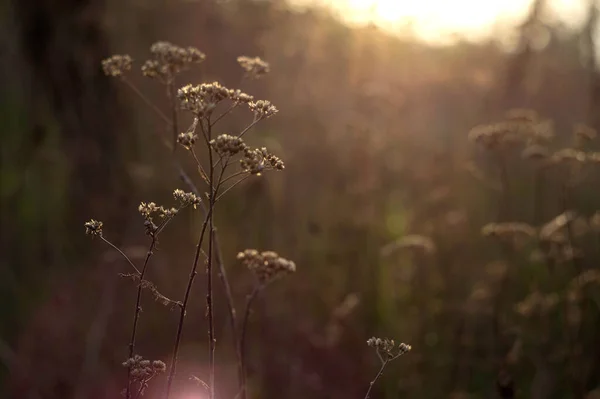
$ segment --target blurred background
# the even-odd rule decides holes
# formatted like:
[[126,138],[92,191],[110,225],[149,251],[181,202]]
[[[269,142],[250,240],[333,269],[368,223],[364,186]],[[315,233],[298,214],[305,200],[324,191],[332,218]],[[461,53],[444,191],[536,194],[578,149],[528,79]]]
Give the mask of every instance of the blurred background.
[[[130,80],[161,109],[168,109],[163,86],[138,73],[152,43],[162,40],[202,50],[207,61],[178,77],[178,85],[215,81],[274,103],[281,111],[247,135],[252,145],[267,146],[286,162],[286,170],[246,181],[221,203],[216,220],[224,260],[239,307],[251,289],[252,277],[234,258],[245,248],[275,251],[297,263],[297,272],[269,286],[256,303],[249,330],[249,389],[255,398],[362,398],[380,363],[365,341],[375,335],[409,343],[414,350],[391,364],[373,389],[372,398],[599,398],[600,389],[600,235],[595,215],[600,203],[600,176],[591,164],[549,168],[521,156],[522,147],[486,150],[467,137],[473,126],[504,120],[509,109],[531,109],[552,122],[555,136],[547,151],[576,146],[591,153],[598,143],[574,141],[574,125],[600,129],[599,5],[597,0],[420,0],[196,0],[14,0],[0,4],[0,126],[1,138],[0,197],[0,398],[117,398],[125,384],[127,349],[135,300],[135,283],[117,274],[130,271],[121,256],[102,242],[85,235],[83,223],[91,218],[104,221],[104,234],[139,264],[149,245],[137,207],[142,200],[171,205],[173,188],[184,188],[172,166],[171,154],[156,137],[167,128],[121,81],[104,76],[99,62],[112,54],[130,54],[136,63]],[[179,300],[186,282],[202,217],[186,210],[162,235],[147,277],[166,295]],[[201,399],[205,391],[189,377],[208,379],[203,273],[199,274],[187,320],[174,399]],[[137,346],[141,356],[169,361],[179,313],[154,301],[149,294],[144,297]],[[482,235],[482,227],[491,222],[516,222],[567,229],[568,242],[554,258],[509,228],[510,243]],[[217,384],[221,398],[235,396],[236,372],[221,285],[217,285]],[[271,73],[257,81],[246,81],[236,59],[240,55],[259,56],[270,63]],[[249,112],[238,112],[221,124],[223,132],[236,132],[252,120]],[[166,378],[153,380],[146,397],[159,397]],[[564,224],[552,220],[568,209],[578,213]],[[181,153],[190,174],[195,169]]]

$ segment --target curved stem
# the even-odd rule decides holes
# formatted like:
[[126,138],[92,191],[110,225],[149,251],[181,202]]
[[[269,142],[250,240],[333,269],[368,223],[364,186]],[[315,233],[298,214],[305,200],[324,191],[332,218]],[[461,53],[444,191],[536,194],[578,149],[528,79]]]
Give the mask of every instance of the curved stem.
[[121,254],[132,267],[136,272],[139,276],[141,273],[139,270],[133,263],[129,258],[123,251],[106,239],[101,235],[100,238],[106,243]]

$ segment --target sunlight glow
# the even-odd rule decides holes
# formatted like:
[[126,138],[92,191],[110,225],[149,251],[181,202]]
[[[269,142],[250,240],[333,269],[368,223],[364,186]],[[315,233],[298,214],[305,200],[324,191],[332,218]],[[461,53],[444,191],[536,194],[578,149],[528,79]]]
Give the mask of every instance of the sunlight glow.
[[[432,43],[446,43],[455,39],[454,35],[459,34],[468,39],[477,39],[490,35],[497,22],[509,22],[514,26],[515,21],[519,21],[527,16],[532,0],[289,0],[292,4],[301,6],[312,5],[326,6],[338,15],[345,22],[353,24],[366,24],[370,23],[392,32],[400,32],[408,30],[418,37]],[[586,9],[586,2],[581,0],[549,0],[549,9],[566,22],[573,24],[581,23]]]

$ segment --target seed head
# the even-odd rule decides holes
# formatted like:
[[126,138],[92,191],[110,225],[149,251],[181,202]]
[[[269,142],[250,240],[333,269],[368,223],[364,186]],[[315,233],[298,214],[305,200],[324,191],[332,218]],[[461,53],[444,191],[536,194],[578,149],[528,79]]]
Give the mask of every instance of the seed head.
[[242,170],[251,174],[260,175],[265,170],[283,170],[285,166],[282,160],[278,157],[270,153],[265,147],[258,149],[251,149],[247,147],[244,150],[244,156],[240,161]]
[[294,262],[279,256],[276,252],[270,251],[265,251],[260,253],[256,250],[252,249],[248,249],[237,254],[237,259],[239,260],[251,271],[255,274],[260,284],[264,285],[272,281],[281,276],[292,273],[296,271],[296,266]]
[[250,110],[254,112],[256,118],[268,118],[272,116],[278,112],[278,109],[267,100],[259,100],[255,102],[251,102],[247,105],[249,105]]
[[147,77],[157,79],[165,83],[171,81],[175,75],[188,68],[192,64],[198,64],[205,60],[205,55],[197,49],[193,47],[182,48],[165,41],[160,41],[153,44],[150,49],[152,59],[146,61],[142,67],[142,73]]
[[258,57],[253,57],[241,56],[236,59],[240,65],[246,72],[246,76],[257,79],[268,73],[270,70],[269,64]]
[[242,138],[226,134],[222,134],[215,139],[211,140],[210,144],[215,151],[221,156],[226,156],[224,155],[232,156],[246,149],[247,147]]
[[131,69],[133,60],[129,55],[114,55],[102,61],[102,66],[104,73],[108,76],[117,77],[123,75]]
[[195,210],[198,204],[199,206],[201,202],[201,198],[190,192],[187,193],[180,189],[176,189],[173,193],[174,198],[181,203],[182,206],[187,206],[192,205]]
[[102,232],[103,222],[92,219],[91,220],[87,222],[84,224],[86,229],[86,234],[94,236],[102,236]]

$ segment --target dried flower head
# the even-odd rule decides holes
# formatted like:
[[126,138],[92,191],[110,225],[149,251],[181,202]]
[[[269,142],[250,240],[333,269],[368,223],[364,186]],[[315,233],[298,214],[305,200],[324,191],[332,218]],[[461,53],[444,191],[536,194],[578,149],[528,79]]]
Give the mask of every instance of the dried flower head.
[[170,208],[170,209],[159,206],[153,202],[146,203],[142,201],[138,207],[138,210],[145,220],[144,224],[146,228],[146,232],[149,236],[157,232],[159,228],[153,221],[153,217],[156,213],[161,218],[171,218],[175,216],[179,211],[175,208]]
[[251,174],[259,175],[266,170],[283,170],[285,166],[282,160],[268,151],[265,147],[258,149],[251,149],[247,147],[244,150],[244,156],[240,161],[240,163],[242,170]]
[[132,377],[133,381],[140,382],[142,383],[142,385],[157,374],[166,371],[166,364],[159,360],[152,361],[143,359],[140,355],[134,355],[133,357],[128,359],[122,363],[123,366],[129,368],[131,377]]
[[187,206],[192,205],[196,210],[197,205],[200,205],[202,199],[193,193],[187,191],[187,193],[180,189],[176,189],[173,193],[174,198],[179,201],[182,206]]
[[598,211],[597,211],[590,217],[589,221],[589,225],[592,230],[596,232],[600,232],[600,212]]
[[102,236],[102,232],[103,222],[92,219],[91,220],[87,222],[84,224],[86,229],[86,234],[94,236]]
[[170,82],[176,74],[186,69],[192,64],[198,64],[205,60],[205,55],[197,49],[193,47],[182,48],[165,41],[160,41],[153,44],[150,49],[152,59],[146,61],[142,67],[142,72],[144,76],[160,80],[164,83]]
[[367,345],[375,349],[379,356],[384,356],[386,361],[392,360],[410,351],[413,348],[409,345],[404,343],[400,343],[397,347],[393,339],[372,337],[367,340]]
[[267,100],[259,100],[255,102],[250,102],[249,105],[250,110],[254,112],[256,118],[261,119],[270,117],[277,113],[278,109]]
[[237,254],[237,259],[239,260],[251,271],[255,274],[260,284],[266,284],[283,275],[295,272],[296,270],[296,266],[294,262],[279,256],[276,252],[270,251],[259,252],[253,249],[248,249]]
[[515,222],[508,222],[506,223],[489,223],[482,228],[482,235],[485,236],[510,239],[515,238],[520,238],[524,237],[529,238],[536,236],[537,233],[535,228],[525,223]]
[[188,150],[190,150],[194,145],[198,137],[193,131],[187,131],[189,132],[184,132],[179,134],[177,137],[177,142],[181,145]]
[[116,77],[124,75],[126,72],[130,71],[132,66],[133,60],[129,55],[114,55],[102,61],[102,67],[105,75],[110,76]]
[[510,120],[519,121],[523,121],[533,123],[538,121],[539,117],[538,113],[534,110],[522,108],[516,108],[506,111],[506,119]]
[[205,83],[195,86],[189,84],[179,89],[177,95],[182,109],[190,111],[198,118],[209,116],[216,107],[218,103],[231,97],[231,91],[217,82],[209,83],[210,84]]
[[221,156],[232,156],[246,149],[247,147],[242,138],[226,134],[220,134],[217,138],[210,141],[210,144],[215,151]]
[[596,138],[597,134],[596,130],[593,128],[589,126],[582,124],[576,124],[574,127],[573,132],[576,138],[577,139],[583,142],[587,142],[592,140]]
[[258,57],[253,57],[241,56],[236,59],[240,65],[246,72],[246,76],[257,79],[268,73],[270,70],[269,64]]
[[556,164],[565,163],[573,164],[574,163],[578,163],[582,164],[588,161],[588,157],[586,153],[572,148],[566,148],[554,152],[551,156],[551,161]]
[[523,159],[538,160],[543,160],[548,158],[550,154],[548,148],[545,146],[533,143],[533,144],[529,145],[523,150],[522,155]]
[[395,252],[399,250],[406,249],[418,250],[422,251],[427,254],[431,254],[436,251],[436,247],[432,239],[423,235],[411,234],[402,237],[386,245],[382,248],[380,252],[382,256],[389,256]]
[[552,125],[550,121],[539,121],[536,119],[532,120],[523,117],[519,118],[514,117],[505,121],[478,126],[472,129],[469,133],[469,139],[481,145],[488,150],[512,147],[518,144],[526,143],[531,144],[550,140],[553,136]]
[[573,211],[567,211],[557,216],[549,222],[542,226],[540,230],[539,235],[540,240],[545,241],[557,241],[557,238],[560,238],[563,228],[569,223],[576,219],[576,213]]
[[559,297],[557,293],[543,294],[538,291],[534,291],[527,296],[524,300],[518,303],[515,307],[516,312],[525,317],[530,317],[536,315],[538,316],[548,314],[551,310],[555,308],[559,301]]

